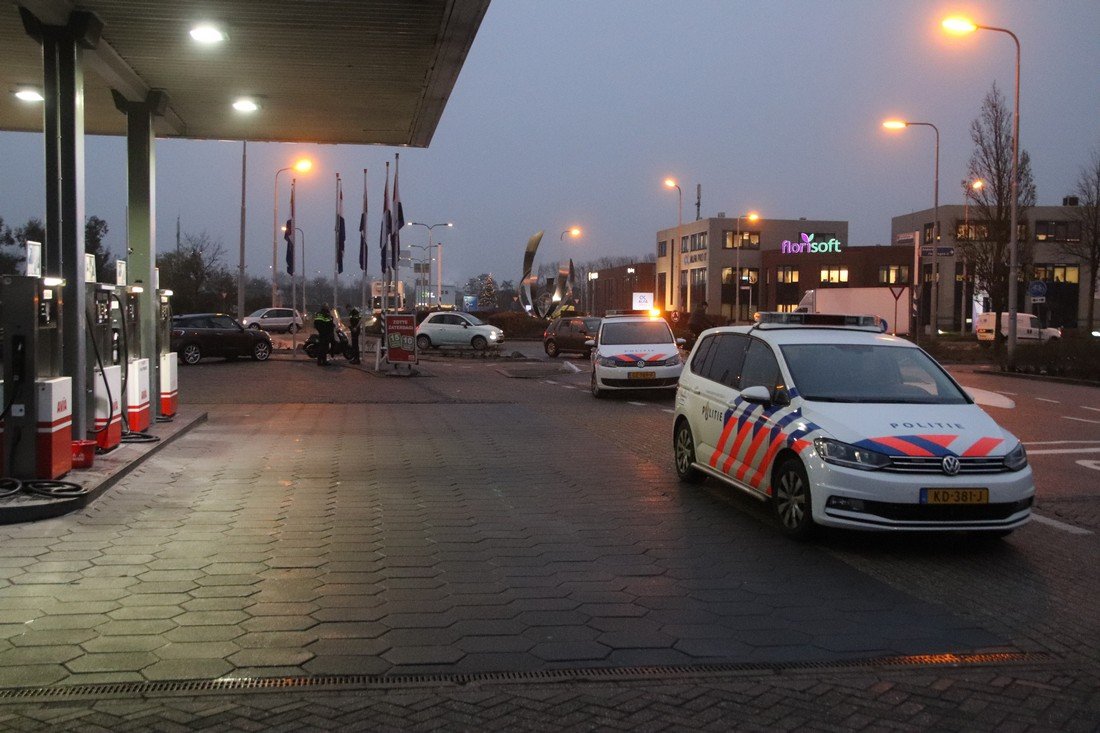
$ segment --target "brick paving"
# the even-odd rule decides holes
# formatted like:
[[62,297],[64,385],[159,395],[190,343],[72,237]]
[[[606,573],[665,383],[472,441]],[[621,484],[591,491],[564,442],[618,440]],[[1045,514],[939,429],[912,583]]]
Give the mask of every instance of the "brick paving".
[[[0,727],[15,729],[490,729],[1094,729],[1098,720],[1096,571],[1068,578],[1064,551],[1039,538],[993,550],[840,538],[809,546],[786,541],[753,509],[717,490],[680,487],[669,467],[661,403],[646,412],[623,401],[596,404],[546,383],[545,365],[532,366],[527,380],[497,364],[425,364],[421,379],[382,378],[351,369],[322,370],[302,362],[270,363],[280,390],[234,378],[256,372],[216,363],[185,378],[201,380],[208,420],[160,451],[78,515],[0,529]],[[225,689],[199,694],[131,693],[142,684],[181,680],[320,678],[335,675],[369,676],[319,691],[290,687],[277,693]],[[845,668],[842,663],[890,656],[1043,651],[1043,660],[961,667]],[[50,691],[108,682],[122,685],[95,698],[50,699]],[[684,674],[707,665],[756,665],[745,673]],[[626,678],[583,677],[586,669],[634,672]],[[421,674],[431,680],[386,687],[378,682]],[[1079,559],[1096,556],[1096,540],[1085,538],[1077,551]]]

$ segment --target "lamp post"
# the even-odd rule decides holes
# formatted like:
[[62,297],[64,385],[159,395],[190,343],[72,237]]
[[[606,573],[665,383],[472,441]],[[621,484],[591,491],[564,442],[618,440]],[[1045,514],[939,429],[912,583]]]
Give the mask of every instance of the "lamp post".
[[740,293],[742,284],[741,267],[741,259],[742,239],[740,226],[742,217],[746,219],[750,222],[755,222],[759,219],[759,215],[755,212],[749,212],[738,216],[736,227],[736,272],[735,281],[736,285],[735,292],[735,324],[739,322],[741,313],[740,308]]
[[939,287],[938,246],[940,234],[938,211],[939,163],[940,135],[938,128],[935,124],[927,122],[888,120],[882,123],[884,128],[896,130],[912,126],[924,126],[931,127],[935,133],[934,193],[934,217],[932,237],[932,278],[930,300],[930,340],[936,340],[938,333],[938,303]]
[[671,178],[666,178],[663,184],[668,188],[675,188],[678,193],[678,221],[676,234],[669,252],[670,259],[669,278],[669,286],[671,297],[668,301],[673,309],[676,309],[678,305],[678,284],[676,280],[676,269],[675,265],[678,258],[679,241],[681,236],[680,231],[682,224],[682,190],[675,179]]
[[1013,368],[1017,341],[1017,301],[1019,264],[1018,259],[1018,186],[1020,73],[1021,49],[1018,37],[1008,29],[977,24],[965,18],[956,16],[942,20],[942,26],[947,32],[958,35],[968,34],[977,30],[986,30],[1004,33],[1011,37],[1015,45],[1016,53],[1015,59],[1014,104],[1012,143],[1012,158],[1010,188],[1009,278],[1008,285],[1009,315],[1007,353],[1008,367]]
[[[306,274],[305,239],[303,230],[296,226],[295,230],[297,234],[301,235],[301,263],[302,281],[301,290],[302,296],[301,303],[303,316],[307,313],[306,304]],[[285,232],[286,228],[284,224],[280,229]]]
[[593,291],[594,287],[593,282],[599,278],[599,271],[590,271],[587,276],[588,282],[588,306],[587,311],[589,315],[595,315],[595,310],[594,295]]
[[279,224],[278,219],[278,184],[279,176],[282,172],[293,170],[303,173],[308,172],[312,167],[312,162],[308,159],[301,159],[292,166],[282,168],[277,170],[274,179],[273,224],[273,245],[271,303],[272,308],[276,306],[278,261],[277,253]]
[[[973,191],[980,191],[984,186],[984,180],[976,179],[970,182],[964,182],[964,234],[968,242],[973,240],[969,226],[969,202]],[[967,329],[966,325],[967,299],[967,282],[968,276],[967,267],[968,263],[964,252],[963,258],[962,289],[960,320],[960,330],[964,335]]]
[[[425,227],[428,231],[428,243],[427,248],[429,253],[433,246],[432,231],[437,226],[453,227],[453,222],[442,222],[429,225],[424,223],[411,221],[406,223],[407,227],[416,226]],[[442,271],[440,263],[439,272],[439,293],[441,296],[441,292],[442,282],[441,284]],[[428,288],[429,294],[431,287],[431,277],[429,268],[428,277]],[[439,297],[437,297],[437,306],[439,303]],[[428,305],[430,305],[430,296]]]

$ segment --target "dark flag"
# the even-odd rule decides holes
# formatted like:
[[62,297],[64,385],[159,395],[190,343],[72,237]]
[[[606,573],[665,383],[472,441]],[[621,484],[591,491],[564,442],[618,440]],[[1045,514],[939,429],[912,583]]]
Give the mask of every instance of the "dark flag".
[[400,255],[400,233],[405,224],[403,209],[399,194],[398,185],[398,174],[399,154],[395,154],[395,166],[393,196],[393,210],[391,216],[392,260],[395,265]]
[[359,264],[361,271],[366,272],[368,264],[367,229],[368,195],[367,197],[367,169],[364,169],[363,201],[362,210],[359,227],[360,238],[359,253]]
[[287,245],[286,254],[286,269],[288,274],[292,276],[296,273],[294,265],[295,259],[295,240],[294,221],[292,218],[287,220],[284,229],[284,239]]
[[341,181],[337,173],[337,195],[336,218],[335,230],[336,234],[335,250],[337,274],[342,274],[343,270],[343,262],[346,238],[346,232],[345,221],[343,213],[343,197]]
[[389,164],[387,161],[386,166],[386,179],[384,193],[384,205],[380,230],[381,269],[384,274],[387,273],[392,265],[389,261],[388,252],[391,243],[392,225],[389,192]]

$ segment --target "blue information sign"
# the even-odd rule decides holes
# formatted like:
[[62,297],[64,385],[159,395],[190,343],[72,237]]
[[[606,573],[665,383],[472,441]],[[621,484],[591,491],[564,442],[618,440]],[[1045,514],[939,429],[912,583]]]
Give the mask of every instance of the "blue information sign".
[[1046,282],[1034,280],[1029,282],[1028,287],[1028,294],[1034,298],[1044,297],[1047,293],[1047,287]]

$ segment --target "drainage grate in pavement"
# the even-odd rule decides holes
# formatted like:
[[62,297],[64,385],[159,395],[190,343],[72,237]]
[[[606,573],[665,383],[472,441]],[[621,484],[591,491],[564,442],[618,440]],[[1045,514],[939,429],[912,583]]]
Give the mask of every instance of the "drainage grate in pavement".
[[817,662],[714,664],[617,668],[591,668],[502,673],[450,673],[407,675],[348,675],[259,678],[224,678],[213,680],[111,683],[0,689],[0,702],[109,697],[145,697],[157,695],[277,691],[295,688],[398,688],[486,683],[544,683],[641,679],[672,679],[712,675],[747,673],[762,674],[832,669],[837,670],[890,667],[911,667],[915,668],[977,666],[1039,663],[1053,661],[1054,657],[1048,653],[1000,652],[996,653],[919,655]]

